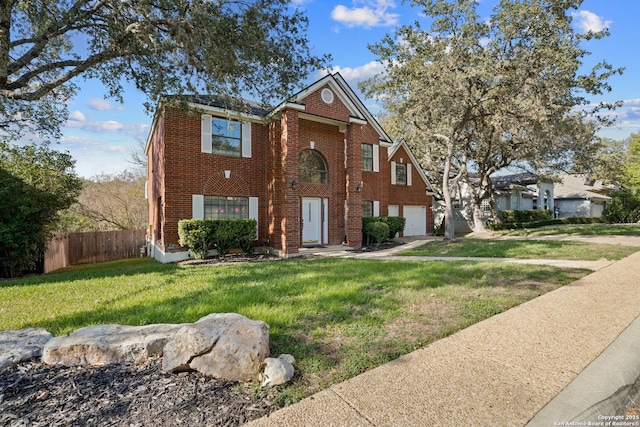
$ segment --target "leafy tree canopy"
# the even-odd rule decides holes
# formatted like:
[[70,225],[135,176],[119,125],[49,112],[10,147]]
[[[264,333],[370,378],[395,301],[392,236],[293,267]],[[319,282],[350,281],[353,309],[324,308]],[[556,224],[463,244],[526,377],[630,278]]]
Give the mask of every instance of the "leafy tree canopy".
[[327,65],[328,58],[311,55],[306,34],[308,20],[301,12],[288,7],[288,0],[7,0],[0,3],[0,128],[6,137],[17,138],[30,131],[57,137],[61,123],[68,117],[65,102],[75,94],[77,77],[98,78],[104,83],[109,96],[121,100],[123,79],[132,82],[150,98],[149,109],[158,99],[161,94],[204,93],[237,96],[244,93],[266,103],[273,98],[284,98],[311,71]]
[[624,163],[624,179],[623,183],[626,187],[640,190],[640,133],[634,134],[629,138],[629,147],[626,160]]
[[[578,35],[572,27],[570,10],[580,8],[580,0],[500,0],[489,20],[477,14],[478,1],[469,0],[414,0],[412,4],[421,7],[425,16],[431,19],[430,29],[423,29],[420,23],[402,27],[370,48],[385,66],[384,72],[365,82],[362,86],[366,94],[383,102],[387,111],[400,117],[396,122],[406,123],[403,137],[420,153],[433,183],[437,183],[446,208],[447,226],[452,226],[451,193],[458,179],[464,179],[472,191],[475,231],[484,231],[484,220],[480,206],[483,199],[491,199],[492,189],[490,175],[506,167],[519,166],[533,171],[568,170],[572,163],[591,157],[597,147],[593,144],[595,131],[608,119],[597,115],[600,110],[615,108],[613,104],[592,105],[587,97],[609,91],[608,78],[622,71],[605,62],[599,63],[589,72],[581,74],[583,59],[590,54],[582,46],[583,41],[607,36],[607,31]],[[453,237],[453,229],[448,227],[444,237]]]
[[44,253],[50,233],[56,225],[60,211],[69,207],[75,202],[81,189],[82,183],[73,170],[74,162],[69,154],[56,151],[43,146],[31,146],[15,147],[0,141],[0,276],[11,277],[31,268]]

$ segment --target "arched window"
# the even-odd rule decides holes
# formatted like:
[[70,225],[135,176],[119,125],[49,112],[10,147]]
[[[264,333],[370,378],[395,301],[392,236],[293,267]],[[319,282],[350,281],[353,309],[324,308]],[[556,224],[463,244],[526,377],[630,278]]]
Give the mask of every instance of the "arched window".
[[299,158],[299,182],[302,183],[327,184],[328,180],[328,175],[326,163],[321,154],[314,150],[307,149],[301,152]]

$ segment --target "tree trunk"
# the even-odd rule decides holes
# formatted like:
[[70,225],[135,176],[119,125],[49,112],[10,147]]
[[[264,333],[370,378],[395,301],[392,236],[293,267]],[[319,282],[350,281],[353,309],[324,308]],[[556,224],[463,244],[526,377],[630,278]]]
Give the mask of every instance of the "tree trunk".
[[474,223],[473,228],[473,232],[478,233],[483,233],[487,231],[486,229],[484,216],[482,211],[481,204],[477,203],[474,197],[474,201],[472,202],[473,214],[473,221]]
[[8,71],[10,42],[11,13],[11,9],[13,5],[14,1],[5,1],[0,7],[0,87],[4,88],[8,81]]
[[444,214],[445,212],[445,221],[444,240],[455,240],[455,226],[453,208],[450,186],[450,181],[451,161],[453,153],[453,146],[451,141],[447,137],[447,153],[445,158],[442,188],[445,205]]

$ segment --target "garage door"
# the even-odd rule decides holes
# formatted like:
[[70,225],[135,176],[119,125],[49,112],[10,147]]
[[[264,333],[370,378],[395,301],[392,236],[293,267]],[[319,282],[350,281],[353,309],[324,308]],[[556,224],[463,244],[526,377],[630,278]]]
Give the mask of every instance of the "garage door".
[[426,206],[404,206],[403,210],[404,216],[406,219],[406,223],[404,232],[404,236],[419,236],[426,235]]

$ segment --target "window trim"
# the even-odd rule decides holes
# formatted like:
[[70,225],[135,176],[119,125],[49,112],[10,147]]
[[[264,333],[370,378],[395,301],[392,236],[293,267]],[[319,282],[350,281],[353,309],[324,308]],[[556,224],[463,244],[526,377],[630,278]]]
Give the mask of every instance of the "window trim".
[[[374,171],[374,146],[371,144],[362,143],[361,145],[362,171]],[[370,151],[366,152],[367,156],[365,156],[365,147]],[[367,164],[365,168],[365,160],[367,160]]]
[[[245,122],[235,119],[207,114],[201,114],[201,152],[221,156],[233,157],[252,158],[252,122]],[[227,152],[214,152],[213,145],[213,119],[232,121],[238,123],[240,127],[240,140],[239,151],[233,153]]]
[[[250,219],[250,198],[241,196],[231,196],[209,195],[205,195],[203,198],[203,219]],[[226,211],[223,215],[223,217],[218,216],[217,218],[212,215],[207,215],[212,213],[208,211],[207,207],[210,203],[212,199],[222,200],[226,201],[225,206]],[[245,212],[240,216],[227,216],[228,212],[232,209],[237,206],[241,206]],[[238,205],[229,204],[228,202],[232,201],[236,202],[241,200],[245,203]]]
[[[324,157],[319,151],[311,149],[305,149],[300,152],[298,160],[298,179],[299,183],[308,184],[316,184],[327,185],[329,182],[329,175],[328,166],[326,161]],[[300,160],[302,158],[303,154],[308,152],[311,153],[318,159],[321,160],[324,169],[322,170],[317,169],[309,170],[304,169],[308,174],[302,174],[303,170],[301,169],[302,163]],[[320,178],[317,182],[313,179],[317,173]],[[309,176],[310,180],[306,180]]]
[[[401,186],[407,186],[408,184],[408,169],[407,164],[401,163],[396,163],[395,172],[395,184]],[[403,169],[404,173],[399,172]],[[400,181],[399,178],[403,178]]]

